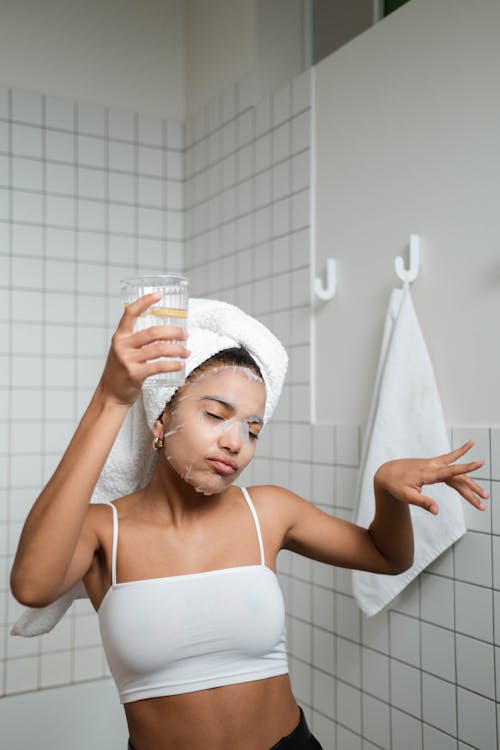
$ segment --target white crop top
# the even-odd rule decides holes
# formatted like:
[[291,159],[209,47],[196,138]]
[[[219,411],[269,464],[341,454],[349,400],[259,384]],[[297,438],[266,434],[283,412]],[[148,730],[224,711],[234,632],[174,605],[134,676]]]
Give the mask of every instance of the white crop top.
[[179,694],[266,678],[288,673],[284,601],[276,574],[266,566],[260,526],[256,512],[246,488],[241,488],[254,519],[260,550],[261,563],[191,574],[116,583],[116,560],[118,537],[118,513],[112,502],[113,516],[112,582],[98,609],[99,626],[108,665],[123,703],[154,697]]

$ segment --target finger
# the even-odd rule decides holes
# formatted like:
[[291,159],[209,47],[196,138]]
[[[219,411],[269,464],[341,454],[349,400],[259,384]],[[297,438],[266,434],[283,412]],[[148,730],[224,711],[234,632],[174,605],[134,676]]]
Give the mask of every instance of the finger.
[[437,458],[446,459],[447,463],[451,463],[459,458],[472,448],[474,444],[474,440],[470,439],[463,444],[459,447],[448,453],[442,455]]
[[169,359],[159,359],[149,362],[147,362],[140,366],[141,378],[142,379],[161,373],[179,371],[184,368],[184,363]]
[[140,363],[156,359],[160,357],[177,358],[186,359],[191,352],[181,345],[161,342],[157,342],[136,350],[132,354],[133,361]]
[[481,497],[486,499],[490,496],[486,491],[467,477],[458,477],[448,482],[447,484],[458,492],[471,504],[481,510],[486,510],[487,506],[482,502]]
[[424,484],[445,481],[455,476],[467,474],[468,473],[474,471],[479,468],[484,464],[484,460],[477,460],[466,464],[444,465],[436,467],[432,473],[432,481],[424,481]]
[[125,309],[118,325],[117,330],[124,332],[133,332],[135,322],[136,318],[148,309],[153,303],[161,298],[163,292],[154,292],[139,298],[133,302],[125,305]]
[[469,477],[461,477],[460,479],[474,492],[478,495],[486,499],[489,498],[489,493]]
[[475,507],[480,510],[486,510],[487,506],[476,496],[472,490],[464,485],[453,486],[465,500]]
[[408,489],[406,494],[408,503],[419,506],[437,516],[439,509],[437,503],[430,497],[426,496],[414,489]]
[[145,346],[157,341],[179,341],[186,340],[188,336],[187,332],[180,328],[175,326],[153,326],[133,334],[130,338],[130,344],[135,347]]

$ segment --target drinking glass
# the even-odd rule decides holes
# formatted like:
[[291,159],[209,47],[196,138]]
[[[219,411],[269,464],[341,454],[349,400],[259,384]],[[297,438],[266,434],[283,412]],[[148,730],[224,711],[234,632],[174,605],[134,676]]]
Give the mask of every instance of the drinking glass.
[[[146,276],[124,279],[121,283],[122,298],[125,306],[145,295],[155,292],[162,292],[162,297],[137,318],[134,330],[140,331],[152,326],[167,325],[178,327],[185,330],[187,326],[187,320],[189,292],[189,281],[185,276],[169,275]],[[147,378],[148,383],[179,386],[183,384],[185,379],[184,366],[182,370],[158,373]],[[158,359],[178,361],[185,365],[185,359],[174,357],[162,357]],[[185,340],[177,342],[185,346]]]

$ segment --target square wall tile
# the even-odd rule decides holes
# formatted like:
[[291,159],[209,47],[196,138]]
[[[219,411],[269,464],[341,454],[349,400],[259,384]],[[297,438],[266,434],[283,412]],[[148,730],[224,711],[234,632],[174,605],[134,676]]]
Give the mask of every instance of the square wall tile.
[[391,658],[390,672],[391,676],[391,704],[420,719],[422,710],[421,703],[421,672],[416,668],[401,663]]
[[291,651],[295,657],[299,658],[304,661],[311,663],[312,657],[311,630],[309,624],[295,618],[290,618],[291,620],[287,635]]
[[[12,187],[18,189],[23,189],[41,191],[43,187],[42,163],[39,159],[34,159],[16,156],[12,157]],[[5,160],[4,170],[1,180],[5,174],[5,180],[7,183],[8,168],[6,158]]]
[[[306,582],[294,579],[291,584],[292,588],[291,594],[292,596],[292,605],[290,611],[291,614],[305,621],[311,621],[311,586]],[[315,621],[323,627],[323,622],[319,621],[315,617]]]
[[361,695],[360,691],[337,680],[336,687],[336,715],[341,718],[342,724],[348,728],[359,734],[361,733]]
[[290,117],[291,103],[291,90],[290,83],[287,83],[275,92],[272,95],[272,116],[273,124],[275,127],[286,120]]
[[313,683],[312,687],[313,693],[313,707],[327,716],[332,716],[334,711],[335,693],[335,681],[333,676],[326,674],[322,671],[315,669],[312,673]]
[[335,449],[335,426],[316,424],[312,426],[312,456],[315,463],[324,463],[331,466],[334,463]]
[[421,578],[421,618],[431,623],[450,628],[454,627],[454,581],[431,574],[422,573]]
[[46,158],[53,161],[59,161],[71,163],[75,161],[76,142],[76,137],[71,133],[57,131],[47,130],[45,136],[45,144]]
[[104,672],[104,665],[102,657],[102,647],[79,649],[74,651],[74,677],[75,681],[83,681],[97,679],[103,676]]
[[71,683],[71,672],[72,654],[70,650],[57,653],[42,654],[40,663],[41,665],[41,687],[46,688]]
[[[333,675],[335,672],[335,660],[336,638],[333,633],[313,625],[312,628],[312,652],[313,650],[312,662],[315,666]],[[308,627],[307,632],[310,632]]]
[[110,138],[131,141],[135,140],[135,123],[136,115],[132,112],[111,108],[108,112],[108,133]]
[[5,119],[9,118],[9,89],[4,86],[0,86],[0,117]]
[[449,682],[427,674],[423,672],[422,677],[423,711],[422,715],[424,722],[455,736],[457,729],[457,713],[456,686]]
[[35,126],[16,124],[15,122],[12,126],[12,147],[13,153],[20,156],[42,158],[42,132],[40,128]]
[[292,113],[294,115],[311,106],[311,70],[310,67],[292,81]]
[[312,701],[312,670],[311,666],[300,661],[292,656],[289,659],[290,677],[292,686],[292,690],[299,703],[302,702],[311,705]]
[[468,582],[491,587],[492,583],[492,565],[491,546],[490,535],[482,533],[470,531],[454,545],[455,561],[455,572],[456,578]]
[[423,724],[423,745],[425,750],[457,750],[457,742],[456,738],[442,732],[426,724]]
[[306,110],[306,111],[294,117],[291,122],[291,143],[292,153],[296,153],[310,147],[311,139],[311,123],[310,110]]
[[495,702],[459,687],[457,691],[458,697],[458,737],[474,747],[486,750],[497,747],[497,735]]
[[494,624],[495,622],[494,631],[494,639],[495,643],[500,644],[500,592],[495,591],[493,592],[494,602]]
[[383,654],[366,647],[362,647],[362,688],[364,692],[369,693],[385,701],[389,702],[389,658]]
[[[392,736],[392,742],[391,746],[392,750],[421,750],[422,748],[422,723],[416,719],[392,707],[391,714]],[[385,748],[390,745],[384,745]]]
[[457,634],[456,639],[457,669],[457,683],[468,689],[481,694],[493,700],[495,696],[494,653],[493,645],[484,643],[475,639]]
[[52,162],[46,162],[46,188],[48,192],[57,193],[62,193],[66,195],[73,195],[75,192],[75,170],[73,165],[65,164],[59,164]]
[[353,597],[341,594],[335,594],[335,616],[336,630],[337,634],[356,641],[360,641],[361,627],[361,613]]
[[43,221],[43,199],[41,194],[16,191],[12,193],[12,217],[15,222],[33,222],[40,225]]
[[472,476],[477,477],[489,478],[491,476],[490,453],[490,431],[486,428],[452,428],[452,446],[454,450],[470,439],[474,439],[474,445],[464,457],[464,461],[484,460],[484,465],[475,472]]
[[362,695],[362,702],[363,724],[363,736],[368,738],[378,747],[389,747],[391,731],[390,728],[390,708],[388,704],[367,695]]
[[435,675],[451,681],[455,681],[455,634],[450,630],[423,622],[421,623],[422,637],[422,669]]
[[[493,592],[487,588],[455,580],[456,628],[458,632],[491,642],[493,638]],[[476,616],[479,611],[481,616]]]
[[106,113],[104,107],[95,104],[85,103],[79,103],[77,106],[77,129],[81,132],[98,136],[104,137],[106,129]]
[[491,450],[491,478],[494,480],[500,480],[500,428],[494,428],[490,430]]
[[6,663],[6,694],[12,694],[20,692],[26,692],[38,689],[38,668],[39,658],[30,656],[25,658],[10,658]]
[[359,645],[341,637],[337,637],[337,648],[336,652],[337,658],[337,662],[335,675],[340,679],[356,687],[361,687],[361,649]]
[[390,640],[391,656],[399,660],[417,667],[420,665],[420,623],[417,619],[394,612],[390,612],[389,618],[390,624]]
[[286,164],[290,167],[289,163],[285,160],[288,160],[290,155],[290,126],[288,122],[285,122],[273,130],[271,135],[273,164],[277,164],[279,162]]
[[75,226],[76,208],[74,197],[68,197],[47,195],[46,200],[46,220],[48,224],[66,228],[71,228]]
[[105,143],[104,139],[100,138],[83,135],[78,135],[77,137],[78,157],[78,162],[83,165],[105,168]]
[[72,131],[74,128],[74,111],[75,107],[74,103],[70,100],[52,96],[45,96],[45,122],[47,127],[50,127]]
[[342,465],[354,467],[359,467],[360,457],[360,429],[359,425],[337,425],[336,430],[336,445],[335,462]]
[[257,103],[255,108],[256,124],[256,135],[257,137],[270,130],[272,122],[271,103],[271,95],[267,95]]
[[314,624],[330,632],[334,632],[334,592],[319,586],[312,586],[312,612]]
[[163,134],[163,120],[157,116],[139,114],[138,119],[138,137],[140,142],[142,143],[160,147],[164,145]]

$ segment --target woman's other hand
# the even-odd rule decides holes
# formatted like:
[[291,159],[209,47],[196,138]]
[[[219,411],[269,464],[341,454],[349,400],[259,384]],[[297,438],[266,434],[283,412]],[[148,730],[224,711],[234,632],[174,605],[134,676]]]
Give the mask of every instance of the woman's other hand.
[[423,486],[442,482],[453,488],[472,505],[481,510],[485,510],[486,506],[481,502],[480,498],[488,499],[489,494],[467,475],[484,465],[484,460],[478,460],[462,464],[452,464],[472,448],[474,441],[469,440],[459,448],[446,454],[427,459],[401,459],[389,461],[380,466],[374,477],[374,483],[384,489],[394,497],[405,503],[417,505],[436,515],[439,510],[437,503],[431,498],[421,493]]
[[180,328],[172,326],[155,326],[134,333],[135,320],[161,297],[161,292],[145,295],[127,306],[114,333],[100,384],[104,395],[123,405],[132,405],[139,396],[142,384],[147,377],[163,372],[182,370],[182,363],[172,360],[157,359],[161,357],[178,357],[185,358],[190,354],[183,345],[173,342],[187,339],[187,333]]

